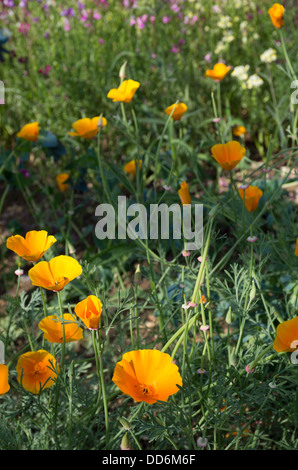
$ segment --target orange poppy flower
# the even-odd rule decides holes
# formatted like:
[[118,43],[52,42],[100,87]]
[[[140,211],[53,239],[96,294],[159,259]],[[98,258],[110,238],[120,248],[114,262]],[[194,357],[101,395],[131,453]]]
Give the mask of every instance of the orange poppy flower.
[[263,191],[261,190],[256,186],[249,186],[246,190],[240,189],[238,191],[241,198],[242,200],[243,198],[243,193],[244,193],[246,209],[250,212],[255,211],[257,208],[259,201],[263,195]]
[[218,144],[214,145],[211,149],[212,156],[219,164],[224,170],[232,170],[242,159],[246,153],[246,149],[237,141],[229,141],[228,143],[222,144]]
[[232,131],[233,135],[236,136],[240,137],[245,135],[247,132],[246,128],[244,126],[238,125],[240,126],[235,126]]
[[[51,343],[63,343],[63,326],[61,318],[60,318],[55,315],[51,315],[47,316],[39,322],[39,327],[44,333],[44,338]],[[71,314],[65,313],[63,316],[64,323],[65,343],[67,343],[83,339],[83,329],[79,327],[77,323]]]
[[114,102],[122,102],[129,103],[132,99],[135,93],[140,86],[140,83],[136,81],[130,79],[128,80],[124,80],[117,89],[111,89],[108,94],[107,97],[114,100],[112,101]]
[[[72,125],[76,132],[69,132],[68,134],[71,136],[77,136],[86,139],[92,139],[98,132],[99,131],[98,124],[100,117],[101,116],[97,116],[91,119],[89,118],[84,118],[76,121]],[[102,118],[102,127],[105,127],[107,125],[107,121],[103,116]]]
[[[134,160],[132,160],[125,164],[123,168],[125,172],[134,175],[136,175],[136,161]],[[142,162],[140,159],[138,162],[139,169],[140,171],[142,166]]]
[[45,288],[45,289],[53,291],[60,291],[71,281],[82,273],[82,268],[77,260],[69,256],[61,255],[52,259],[48,262],[44,261],[40,262],[30,269],[28,273],[33,285]]
[[220,81],[224,78],[231,68],[231,66],[226,66],[226,65],[222,63],[218,63],[214,65],[213,69],[208,69],[205,74],[205,76],[206,76],[213,79],[213,80]]
[[56,176],[56,181],[59,188],[62,192],[66,191],[68,188],[68,184],[65,182],[69,179],[70,175],[67,173],[61,173]]
[[102,304],[100,300],[95,295],[90,295],[85,299],[77,304],[74,310],[77,316],[80,318],[87,328],[94,330],[98,329],[99,323],[101,318],[102,308]]
[[39,134],[39,124],[38,122],[34,122],[32,123],[26,124],[26,125],[22,127],[22,129],[18,132],[17,137],[24,139],[28,141],[32,141],[33,142],[38,140]]
[[186,182],[182,182],[178,191],[178,194],[180,198],[182,205],[192,204],[191,203],[191,198],[189,192],[189,187],[187,183]]
[[277,3],[275,3],[268,11],[269,14],[272,22],[275,27],[279,29],[283,27],[284,25],[284,21],[283,17],[285,9],[281,4]]
[[298,316],[290,320],[285,321],[278,325],[276,331],[276,337],[273,345],[273,349],[278,352],[289,352],[297,350],[298,346]]
[[60,370],[55,358],[51,354],[44,350],[39,350],[37,351],[31,351],[23,354],[19,357],[16,368],[18,374],[17,379],[24,389],[34,394],[39,394],[41,390],[53,386],[57,378],[57,372],[60,373]]
[[23,258],[27,261],[35,262],[39,260],[50,247],[57,241],[53,236],[49,236],[47,231],[42,230],[40,231],[28,231],[25,238],[19,235],[12,236],[8,238],[6,244],[7,248],[15,252],[19,256]]
[[298,238],[297,236],[296,242],[295,255],[298,256]]
[[169,116],[170,116],[174,108],[176,108],[175,109],[171,117],[172,117],[173,120],[180,120],[188,109],[186,105],[183,103],[175,103],[165,109],[165,113]]
[[10,386],[8,382],[8,377],[9,375],[8,370],[8,366],[4,364],[0,364],[0,395],[2,395],[6,393],[10,390]]
[[136,350],[124,354],[122,360],[116,364],[112,380],[124,394],[131,396],[135,401],[140,402],[144,401],[150,405],[158,401],[167,401],[170,395],[177,393],[179,389],[176,385],[182,386],[182,379],[180,375],[178,367],[173,363],[169,354],[163,353],[157,350]]

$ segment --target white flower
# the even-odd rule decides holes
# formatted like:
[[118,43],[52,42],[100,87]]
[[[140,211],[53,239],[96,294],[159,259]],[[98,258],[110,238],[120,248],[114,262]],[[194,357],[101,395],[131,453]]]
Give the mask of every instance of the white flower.
[[235,37],[234,39],[233,32],[229,30],[227,31],[225,31],[224,34],[223,38],[223,42],[230,42],[234,41]]
[[217,24],[218,27],[224,29],[232,27],[232,24],[230,16],[222,16],[220,20]]
[[244,65],[246,66],[236,66],[232,72],[231,75],[241,81],[246,81],[248,78],[248,71],[250,67],[249,65]]
[[219,53],[223,51],[224,49],[225,51],[225,44],[223,42],[219,42],[216,47],[214,52],[216,53],[214,54],[221,54]]
[[247,88],[250,89],[254,88],[259,87],[264,83],[261,77],[260,77],[256,74],[254,74],[250,76],[247,81]]
[[261,54],[260,59],[262,62],[269,63],[273,62],[277,60],[277,55],[275,50],[271,48],[270,48],[267,50],[263,52],[265,53]]

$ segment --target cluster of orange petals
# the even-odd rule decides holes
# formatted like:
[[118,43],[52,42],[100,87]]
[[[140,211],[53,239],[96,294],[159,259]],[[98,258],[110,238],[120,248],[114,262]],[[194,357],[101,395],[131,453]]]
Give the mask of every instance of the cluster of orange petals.
[[63,192],[67,190],[68,188],[68,183],[66,183],[70,176],[68,173],[61,173],[56,176],[56,181],[59,189]]
[[[63,343],[63,335],[64,337],[65,343],[81,340],[83,337],[83,329],[79,327],[77,322],[70,313],[63,314],[63,320],[55,315],[51,315],[47,316],[39,322],[39,327],[44,333],[44,338],[51,343]],[[64,329],[64,336],[63,333],[63,327]]]
[[246,149],[237,141],[230,141],[224,144],[218,144],[214,145],[211,149],[212,156],[224,170],[231,170],[238,165],[238,163],[242,160],[246,153]]
[[124,80],[117,89],[111,89],[108,94],[107,97],[113,100],[113,102],[122,102],[129,103],[132,99],[135,93],[140,86],[140,83],[136,81],[130,79],[128,80]]
[[33,142],[38,140],[39,134],[39,123],[37,122],[32,122],[34,123],[29,123],[22,127],[22,129],[18,132],[17,137]]
[[243,136],[247,133],[247,129],[243,126],[241,125],[237,125],[239,126],[235,126],[232,130],[233,135],[238,137],[242,137]]
[[72,126],[76,132],[69,132],[70,137],[71,136],[77,136],[86,139],[91,139],[98,133],[99,129],[99,121],[101,118],[101,127],[105,127],[107,125],[107,121],[105,117],[96,116],[91,119],[89,118],[85,118],[78,120],[72,124]]
[[102,304],[100,300],[95,295],[90,295],[85,299],[80,302],[76,305],[74,310],[76,314],[82,321],[88,329],[94,330],[98,329],[101,317],[102,309]]
[[182,182],[178,191],[178,194],[180,198],[182,205],[186,205],[191,204],[191,199],[189,191],[189,187],[187,183],[186,182]]
[[112,380],[124,394],[128,395],[138,402],[144,402],[152,404],[158,401],[166,402],[170,396],[179,391],[177,385],[182,387],[182,379],[180,375],[178,367],[172,363],[170,355],[156,350],[145,350],[147,349],[128,352],[124,354],[121,361],[116,364]]
[[278,352],[290,352],[294,351],[298,349],[298,317],[283,322],[277,326],[276,333],[276,337],[273,345],[273,349]]
[[7,248],[15,252],[19,256],[23,258],[27,261],[37,262],[44,254],[57,240],[53,236],[49,236],[47,231],[42,230],[40,231],[28,231],[25,238],[19,235],[12,236],[8,238],[6,244]]
[[226,65],[222,63],[218,63],[214,65],[213,69],[208,69],[205,74],[207,77],[211,78],[216,81],[221,81],[227,74],[231,68],[231,66],[226,66]]
[[18,374],[17,379],[24,389],[34,394],[39,394],[41,390],[53,386],[57,378],[57,374],[61,372],[54,356],[44,350],[39,350],[37,351],[31,351],[23,354],[19,357],[16,368]]
[[285,9],[282,4],[276,3],[268,10],[268,12],[269,14],[272,22],[275,27],[279,29],[283,27],[284,25],[284,19],[283,17]]
[[173,120],[180,120],[188,109],[186,104],[185,104],[181,102],[179,103],[177,103],[173,104],[165,109],[165,112],[169,117],[172,113],[172,116],[171,116]]
[[31,280],[33,285],[45,288],[45,289],[57,292],[62,290],[68,283],[77,277],[82,273],[82,268],[78,261],[69,256],[61,255],[56,257],[55,257],[48,262],[42,261],[29,270],[28,274]]
[[259,201],[263,195],[263,191],[256,186],[248,186],[248,188],[244,190],[245,189],[239,189],[239,194],[242,200],[244,196],[244,201],[246,209],[250,212],[252,212],[256,210],[258,206]]
[[6,393],[10,390],[10,386],[8,382],[8,378],[9,374],[8,371],[8,366],[7,366],[4,364],[0,364],[0,395],[2,395]]
[[[134,176],[136,175],[136,170],[137,166],[136,164],[136,160],[132,160],[125,164],[123,168],[125,172]],[[142,166],[142,161],[140,160],[138,160],[138,165],[140,171]]]

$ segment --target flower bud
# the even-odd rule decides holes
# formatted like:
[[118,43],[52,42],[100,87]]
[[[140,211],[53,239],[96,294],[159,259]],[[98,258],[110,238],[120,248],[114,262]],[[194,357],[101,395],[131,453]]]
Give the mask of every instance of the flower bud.
[[125,418],[123,417],[119,417],[118,419],[119,421],[126,430],[130,430],[131,429],[131,425],[129,421]]
[[121,445],[120,446],[121,450],[130,450],[130,444],[129,440],[128,433],[125,433],[122,439]]
[[137,268],[135,272],[134,280],[136,284],[139,284],[141,281],[141,273],[140,266],[138,263]]

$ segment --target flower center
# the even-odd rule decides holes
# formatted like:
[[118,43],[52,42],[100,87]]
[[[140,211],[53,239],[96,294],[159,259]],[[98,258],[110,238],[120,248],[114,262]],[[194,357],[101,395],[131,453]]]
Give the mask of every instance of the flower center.
[[139,386],[140,393],[145,396],[153,396],[155,394],[155,390],[153,386],[140,383]]
[[45,370],[46,369],[46,365],[42,362],[38,362],[40,363],[35,364],[34,369],[34,375],[38,375],[42,374]]

